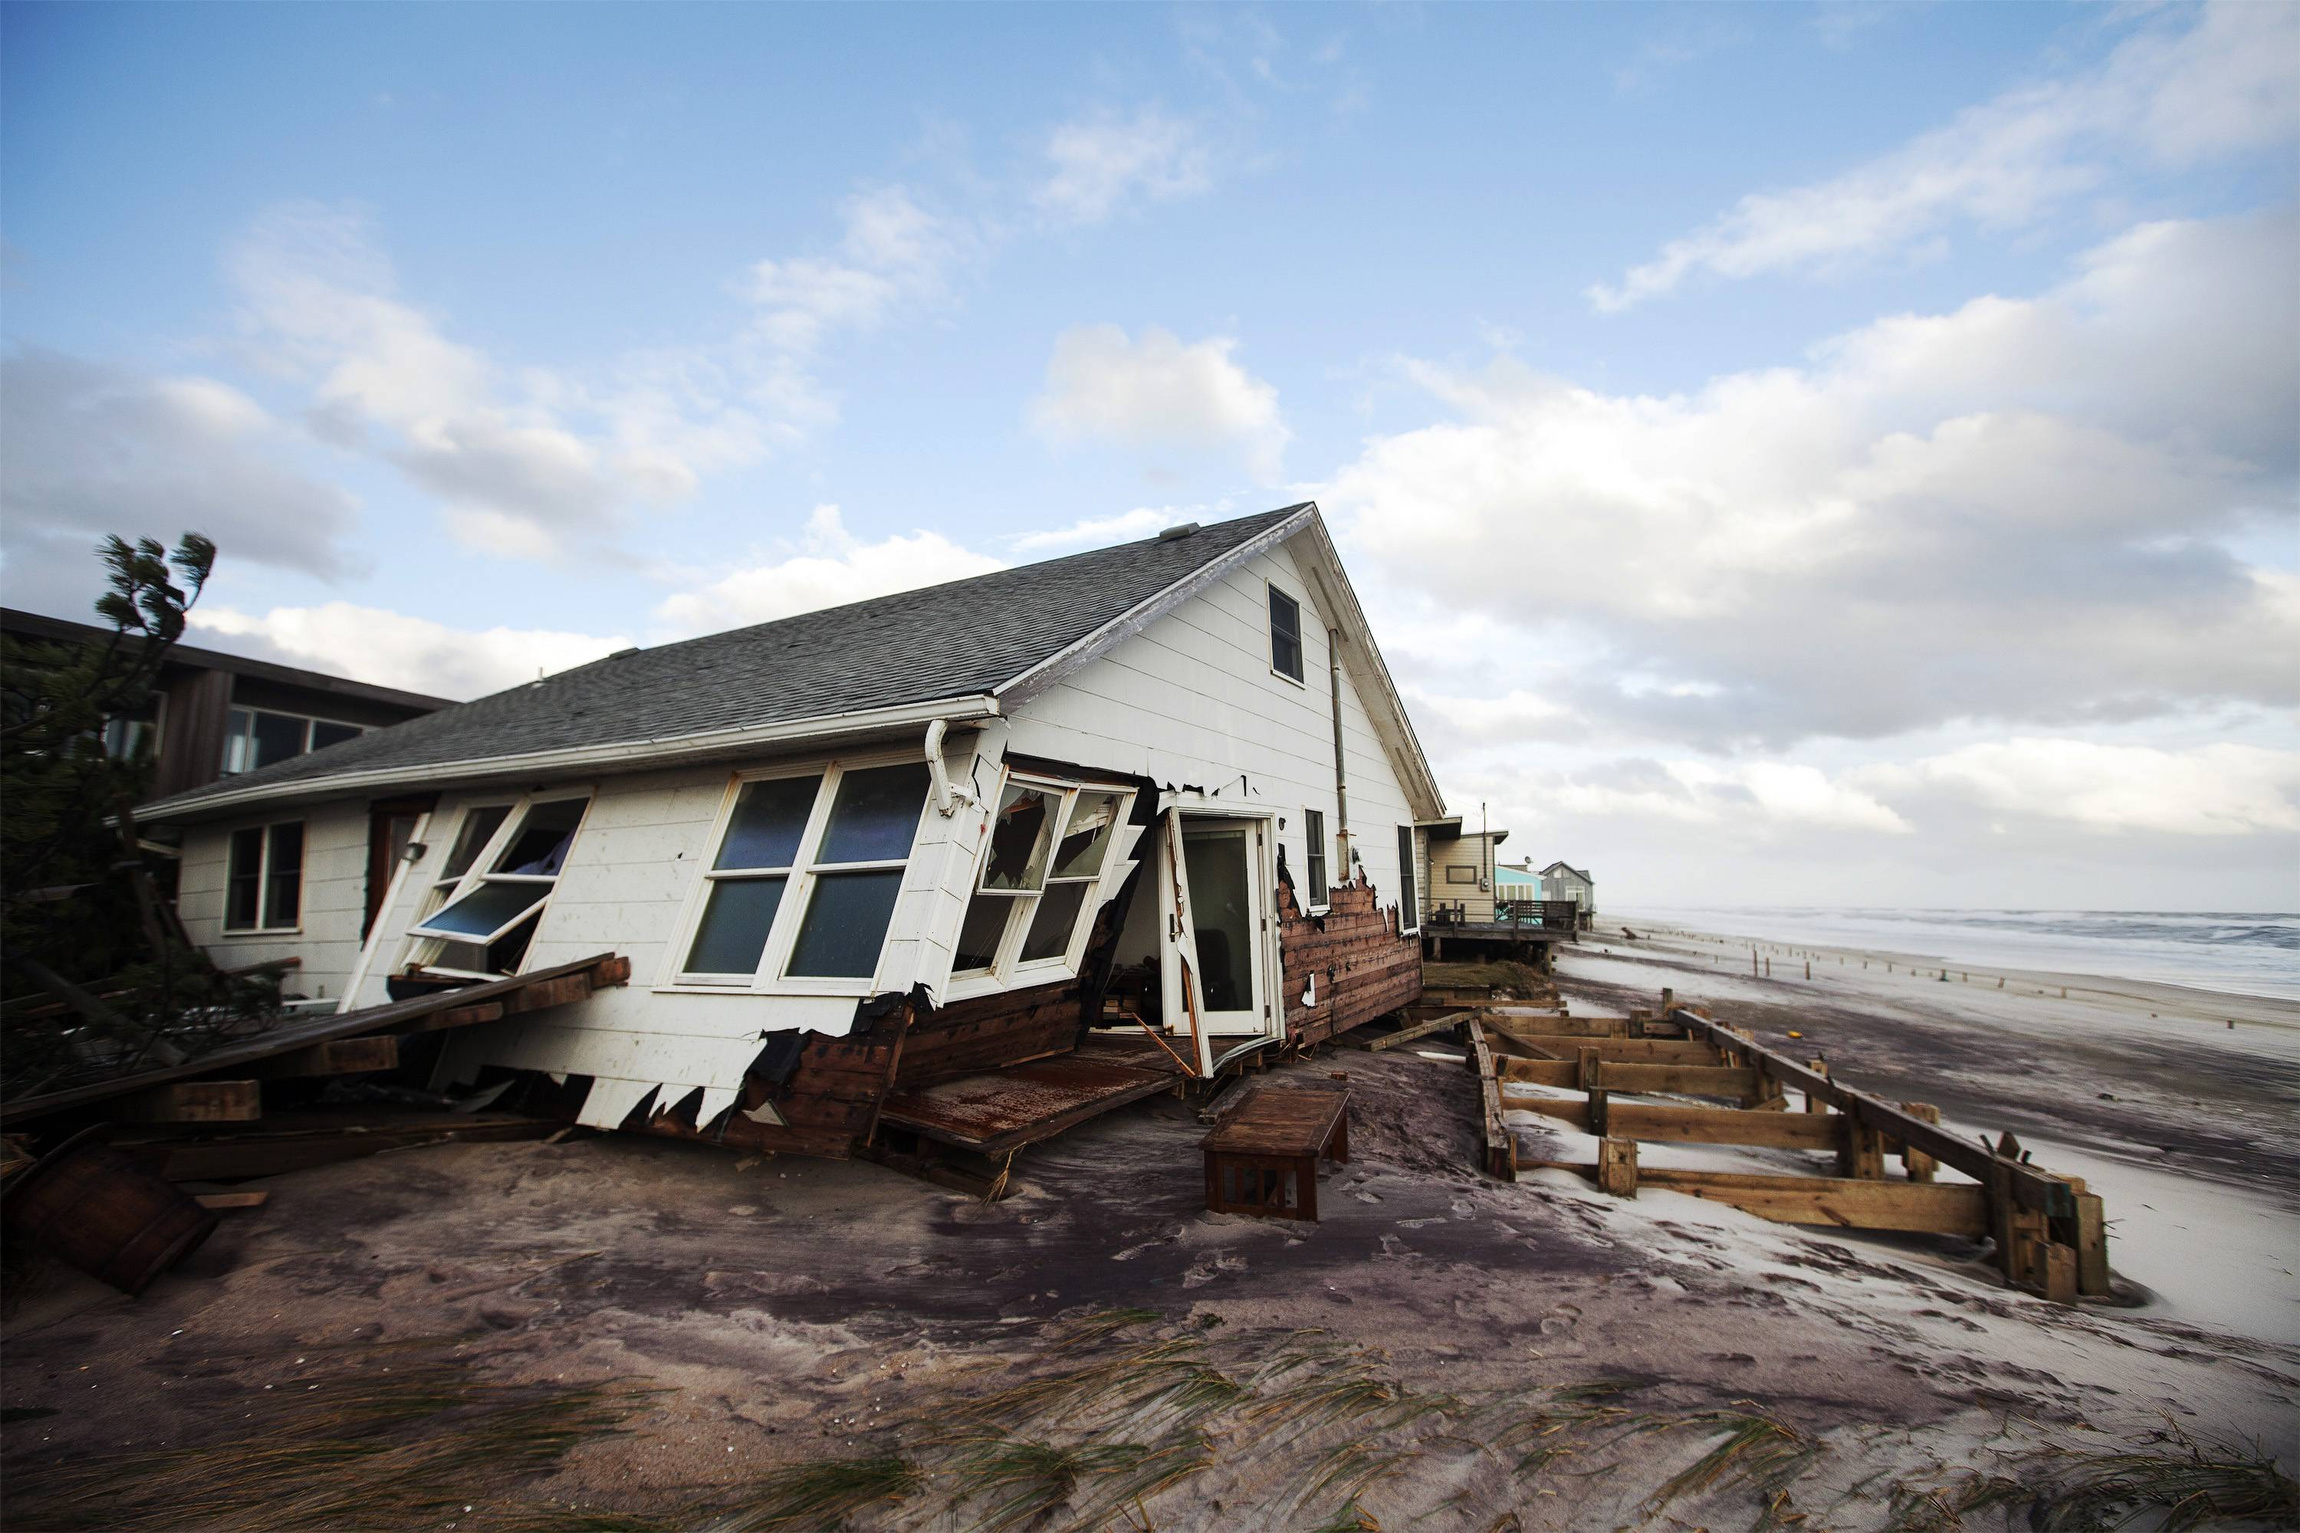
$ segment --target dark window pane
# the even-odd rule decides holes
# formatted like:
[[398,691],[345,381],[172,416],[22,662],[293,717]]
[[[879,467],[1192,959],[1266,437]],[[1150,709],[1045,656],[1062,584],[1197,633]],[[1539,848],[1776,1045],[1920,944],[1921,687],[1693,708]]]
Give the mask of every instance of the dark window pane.
[[264,839],[264,830],[253,828],[234,832],[229,847],[227,905],[225,924],[228,928],[253,928],[257,923],[261,891],[261,858]]
[[900,870],[819,875],[787,971],[791,976],[868,978],[873,975],[903,876]]
[[516,972],[540,924],[540,911],[528,918],[485,949],[484,963],[488,972],[508,975]]
[[1311,904],[1322,904],[1328,901],[1329,895],[1324,820],[1322,811],[1305,810],[1305,829],[1308,850],[1307,865],[1310,898]]
[[358,726],[315,720],[312,726],[312,749],[316,750],[356,738],[365,731]]
[[228,721],[222,770],[225,775],[235,775],[252,769],[254,765],[254,718],[251,710],[231,709],[228,713]]
[[1414,865],[1414,834],[1411,826],[1399,826],[1398,834],[1400,872],[1399,883],[1399,906],[1402,928],[1419,926],[1416,880]]
[[1082,792],[1076,800],[1054,861],[1052,876],[1059,878],[1092,876],[1100,872],[1113,833],[1122,795],[1106,793]]
[[1020,961],[1029,962],[1065,955],[1089,884],[1085,882],[1051,884],[1039,901],[1020,954]]
[[467,872],[480,853],[502,824],[509,812],[508,806],[491,806],[468,811],[465,815],[452,852],[440,876],[442,880],[458,879]]
[[507,849],[496,861],[494,872],[533,875],[557,875],[561,867],[587,803],[585,799],[575,798],[532,805]]
[[1213,1012],[1247,1010],[1253,1003],[1251,944],[1255,929],[1247,836],[1245,830],[1197,829],[1184,831],[1184,855],[1204,1008]]
[[1004,791],[992,829],[990,854],[980,886],[985,890],[1036,891],[1043,883],[1052,818],[1059,806],[1059,796],[1049,791],[1010,784]]
[[743,786],[713,867],[717,868],[780,868],[792,865],[821,781],[819,776],[753,781]]
[[1291,597],[1272,586],[1269,591],[1269,600],[1271,621],[1273,666],[1279,672],[1296,680],[1303,679],[1304,671],[1301,641],[1299,605]]
[[255,766],[267,766],[305,753],[308,721],[300,717],[258,711],[254,715]]
[[778,877],[715,880],[683,971],[691,973],[752,975],[757,968],[787,881]]
[[270,849],[264,907],[264,925],[274,927],[294,926],[299,919],[304,827],[300,821],[269,827]]
[[1008,896],[978,893],[973,897],[966,911],[953,964],[954,972],[987,969],[993,965],[1016,900]]
[[441,933],[484,939],[530,909],[540,905],[548,897],[549,886],[537,884],[485,882],[469,894],[422,921],[423,928]]
[[924,761],[843,773],[816,863],[844,863],[908,858],[915,837],[928,783],[928,769]]

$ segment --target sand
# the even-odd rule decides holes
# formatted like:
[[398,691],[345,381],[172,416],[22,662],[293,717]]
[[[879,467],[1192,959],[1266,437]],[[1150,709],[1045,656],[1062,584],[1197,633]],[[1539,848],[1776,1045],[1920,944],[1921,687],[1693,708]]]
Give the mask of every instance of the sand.
[[[730,1497],[755,1508],[778,1467],[897,1452],[935,1473],[904,1503],[863,1514],[857,1527],[967,1528],[989,1519],[931,1429],[993,1389],[1160,1337],[1242,1384],[1243,1400],[1207,1422],[1209,1465],[1148,1496],[1139,1514],[1158,1529],[1315,1528],[1360,1511],[1393,1528],[1751,1527],[1776,1493],[1820,1527],[1884,1527],[1903,1496],[1989,1465],[2021,1479],[2031,1449],[2099,1451],[2165,1426],[2292,1454],[2300,1429],[2300,1361],[2283,1288],[2263,1306],[2227,1297],[2267,1279],[2253,1264],[2291,1231],[2290,1015],[2248,1013],[2235,1041],[2138,996],[2105,1004],[1904,992],[1847,977],[1751,985],[1690,942],[1621,944],[1602,936],[1565,954],[1559,980],[1580,1014],[1649,1004],[1662,983],[1768,1032],[1805,1031],[1845,1079],[1940,1103],[1957,1125],[2011,1127],[2060,1154],[2158,1179],[2135,1185],[2191,1224],[2164,1261],[2139,1256],[2161,1229],[2105,1174],[2123,1263],[2153,1292],[2141,1306],[2060,1308],[2004,1289],[1969,1243],[1794,1229],[1672,1194],[1613,1201],[1563,1172],[1503,1185],[1477,1174],[1472,1079],[1443,1052],[1336,1053],[1268,1077],[1279,1088],[1347,1072],[1354,1095],[1352,1163],[1325,1172],[1321,1224],[1282,1224],[1203,1212],[1195,1103],[1142,1102],[1023,1154],[1018,1195],[989,1206],[868,1164],[739,1158],[711,1147],[599,1134],[553,1144],[438,1146],[269,1180],[272,1197],[136,1302],[50,1266],[14,1293],[0,1383],[7,1407],[56,1412],[5,1427],[5,1493],[18,1501],[50,1466],[182,1445],[228,1447],[256,1404],[288,1390],[323,1399],[344,1372],[386,1356],[449,1356],[504,1382],[637,1378],[667,1390],[623,1435],[584,1443],[548,1476],[473,1482],[474,1521],[519,1506],[611,1508],[699,1527],[691,1510]],[[1725,1476],[1656,1507],[1651,1497],[1754,1411],[1813,1453],[1779,1490]],[[1275,1416],[1291,1380],[1357,1368],[1410,1418]],[[1609,1431],[1653,1423],[1608,1445],[1582,1417],[1527,1438],[1522,1412],[1608,1380]],[[1085,1352],[1061,1345],[1083,1318],[1127,1307],[1146,1313]],[[1257,1373],[1309,1345],[1333,1350],[1307,1373]],[[1575,1446],[1576,1458],[1527,1466],[1526,1442]],[[1013,1421],[1013,1436],[1059,1440],[1072,1423]],[[2277,1222],[2243,1245],[2229,1234],[2265,1209]],[[2210,1133],[2195,1131],[2193,1101],[2217,1103]]]

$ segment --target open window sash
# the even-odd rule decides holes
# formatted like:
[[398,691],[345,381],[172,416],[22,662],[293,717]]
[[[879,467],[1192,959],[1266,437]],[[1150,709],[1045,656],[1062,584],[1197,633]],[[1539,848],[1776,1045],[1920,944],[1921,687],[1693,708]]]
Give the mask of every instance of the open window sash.
[[1171,1036],[1189,1038],[1197,1072],[1201,1077],[1211,1070],[1210,1042],[1203,1024],[1203,996],[1195,932],[1196,925],[1191,905],[1179,810],[1168,810],[1161,816],[1157,865],[1161,913],[1166,923],[1166,940],[1160,944],[1162,1021]]
[[411,936],[485,946],[500,940],[543,906],[552,895],[555,879],[489,878],[461,898],[453,900],[408,930]]

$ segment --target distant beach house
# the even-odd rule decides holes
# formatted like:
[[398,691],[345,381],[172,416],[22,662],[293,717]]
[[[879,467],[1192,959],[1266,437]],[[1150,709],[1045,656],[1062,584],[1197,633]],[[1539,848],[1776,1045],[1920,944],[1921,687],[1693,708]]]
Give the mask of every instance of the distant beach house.
[[1496,898],[1503,901],[1532,901],[1544,898],[1542,877],[1531,869],[1530,858],[1516,865],[1502,865],[1495,868]]
[[[1418,999],[1424,882],[1416,831],[1445,817],[1433,776],[1316,506],[1307,504],[650,649],[638,649],[164,799],[139,814],[184,830],[181,916],[192,935],[227,966],[295,957],[300,981],[353,1011],[584,963],[610,979],[463,1006],[438,1032],[435,1090],[524,1075],[527,1104],[594,1124],[844,1157],[877,1142],[882,1124],[976,1149],[999,1141],[949,1118],[933,1087],[1042,1059],[1081,1113],[1213,1073],[1247,1052],[1305,1047]],[[396,860],[372,860],[380,825],[413,815]]]
[[1578,903],[1584,925],[1594,914],[1594,878],[1589,872],[1575,868],[1560,860],[1543,869],[1540,875],[1548,899],[1571,900]]
[[1426,823],[1423,828],[1426,844],[1428,900],[1431,911],[1443,911],[1454,924],[1493,922],[1496,897],[1494,878],[1497,848],[1508,835],[1508,830],[1464,831],[1461,817],[1453,816]]

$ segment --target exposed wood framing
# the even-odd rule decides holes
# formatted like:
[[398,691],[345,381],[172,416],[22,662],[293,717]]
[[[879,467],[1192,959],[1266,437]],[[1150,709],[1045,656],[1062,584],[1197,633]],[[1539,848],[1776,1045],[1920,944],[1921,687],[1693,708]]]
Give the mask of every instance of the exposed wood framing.
[[[1360,877],[1331,886],[1328,913],[1321,918],[1302,912],[1289,886],[1278,886],[1278,907],[1287,1040],[1296,1047],[1310,1047],[1422,999],[1422,970],[1419,939],[1399,933],[1394,909],[1380,908],[1376,891]],[[1315,1001],[1304,1005],[1302,997],[1314,985]]]

